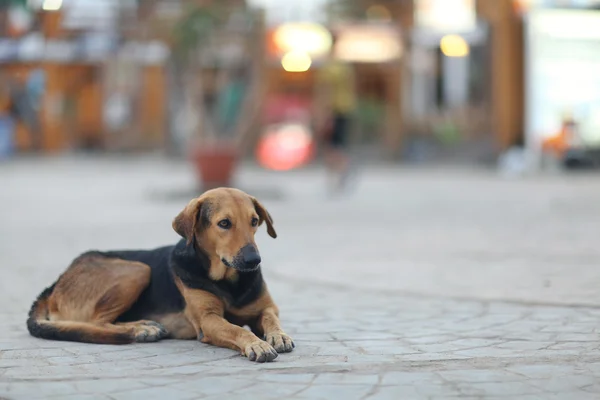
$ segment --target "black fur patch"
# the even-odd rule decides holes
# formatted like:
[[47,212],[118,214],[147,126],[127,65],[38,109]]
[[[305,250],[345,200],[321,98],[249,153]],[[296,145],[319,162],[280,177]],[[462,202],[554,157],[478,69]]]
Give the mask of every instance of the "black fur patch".
[[260,269],[248,272],[239,272],[237,280],[233,282],[228,280],[214,281],[209,278],[210,262],[208,256],[200,249],[196,248],[192,245],[186,245],[185,241],[180,241],[175,247],[171,261],[171,267],[173,271],[181,280],[184,285],[189,288],[203,290],[213,294],[222,299],[229,305],[236,308],[240,308],[253,302],[262,294],[264,287],[263,277]]
[[210,221],[212,214],[213,208],[211,203],[208,200],[203,203],[199,215],[199,217],[202,228],[207,229],[210,225]]
[[52,286],[48,287],[42,291],[32,305],[28,314],[27,325],[28,330],[32,336],[36,337],[43,338],[43,328],[39,325],[38,320],[41,316],[43,319],[47,319],[47,315],[38,315],[43,311],[38,309],[40,302],[45,301],[52,293],[56,285],[56,281]]
[[151,250],[113,251],[104,253],[106,256],[118,258],[130,261],[137,261],[147,264],[151,269],[151,276],[150,283],[130,309],[120,316],[117,321],[120,322],[129,322],[144,319],[148,319],[151,315],[164,314],[183,311],[185,307],[185,301],[175,283],[174,277],[169,267],[170,260],[175,246],[168,246]]

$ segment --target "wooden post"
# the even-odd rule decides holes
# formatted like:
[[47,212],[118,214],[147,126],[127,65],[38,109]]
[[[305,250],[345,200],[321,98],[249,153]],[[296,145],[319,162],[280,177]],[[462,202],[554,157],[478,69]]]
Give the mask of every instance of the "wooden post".
[[477,13],[490,23],[492,55],[491,66],[491,89],[492,123],[498,149],[503,150],[511,146],[523,136],[524,103],[523,50],[523,24],[513,10],[512,0],[478,0],[477,5]]
[[63,67],[56,64],[45,63],[43,68],[46,75],[46,88],[41,109],[40,121],[44,138],[43,143],[44,147],[47,151],[54,152],[61,150],[65,145],[64,129],[62,116],[64,100],[63,81],[65,77]]
[[404,81],[404,70],[407,57],[407,34],[412,29],[414,21],[413,14],[414,10],[413,1],[400,1],[391,13],[395,23],[401,29],[403,49],[403,54],[401,59],[386,69],[386,78],[388,82],[388,91],[386,95],[386,112],[387,118],[385,132],[384,149],[388,156],[394,158],[399,157],[404,141],[405,128],[403,110],[403,100],[402,96]]
[[[43,62],[42,67],[46,76],[46,84],[44,96],[42,102],[40,119],[43,135],[43,147],[48,151],[59,151],[64,147],[65,143],[64,129],[62,117],[62,108],[64,101],[64,79],[65,81],[64,67],[54,63]],[[46,39],[57,39],[61,37],[63,33],[61,29],[62,11],[42,12],[42,30]]]
[[164,130],[166,115],[166,78],[164,69],[162,65],[145,66],[141,69],[142,79],[140,90],[142,91],[140,98],[139,107],[137,115],[142,139],[141,145],[144,147],[149,146],[153,148],[164,142]]

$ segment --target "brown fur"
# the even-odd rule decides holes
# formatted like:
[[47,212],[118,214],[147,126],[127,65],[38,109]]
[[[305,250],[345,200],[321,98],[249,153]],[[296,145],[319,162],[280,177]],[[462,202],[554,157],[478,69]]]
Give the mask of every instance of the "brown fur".
[[[180,312],[150,314],[151,320],[140,320],[129,322],[117,322],[120,316],[130,309],[150,283],[152,268],[145,263],[116,258],[97,252],[91,252],[77,258],[53,286],[42,293],[32,307],[27,325],[32,335],[51,339],[114,344],[159,340],[169,334],[171,338],[182,339],[197,338],[206,343],[237,350],[251,359],[261,362],[274,360],[278,352],[292,351],[293,341],[282,329],[279,320],[279,311],[265,286],[250,303],[237,308],[224,299],[211,292],[194,287],[195,283],[186,283],[175,275],[175,283],[185,302],[185,308]],[[258,200],[238,190],[221,188],[209,191],[188,203],[173,221],[173,229],[184,238],[188,245],[193,243],[202,249],[209,261],[208,278],[214,282],[230,282],[234,285],[240,278],[240,272],[228,264],[239,258],[240,250],[248,245],[256,246],[254,238],[258,226],[266,222],[268,234],[273,238],[277,236],[271,216]],[[217,223],[224,220],[231,221],[232,229],[220,229]],[[242,325],[249,325],[253,332],[244,329]],[[265,336],[265,342],[256,335]]]
[[151,319],[163,325],[169,333],[169,337],[176,339],[181,339],[185,340],[196,339],[198,335],[195,329],[183,312],[177,312],[179,313],[161,314],[151,317]]
[[143,341],[146,336],[158,335],[160,328],[152,325],[149,320],[126,324],[114,324],[117,317],[131,306],[148,284],[150,277],[150,268],[142,263],[113,259],[108,259],[94,255],[88,255],[76,259],[58,281],[49,297],[43,299],[36,309],[46,311],[45,320],[38,321],[43,328],[56,330],[56,335],[75,335],[83,342],[111,344],[131,343],[137,340]]
[[[237,251],[246,244],[256,245],[254,238],[257,228],[265,221],[267,226],[267,231],[271,237],[276,238],[277,234],[273,226],[273,220],[265,208],[256,198],[249,196],[243,192],[235,189],[224,190],[214,189],[191,201],[185,208],[173,221],[173,229],[191,244],[195,239],[201,247],[207,250],[210,258],[211,266],[210,276],[213,280],[230,279],[235,279],[237,272],[231,268],[227,268],[220,260],[224,257],[231,260]],[[250,221],[252,217],[257,217],[259,221],[256,227],[240,223],[236,225],[236,235],[216,229],[201,229],[198,216],[203,205],[207,208],[207,213],[211,213],[211,220],[218,221],[235,216],[236,221]]]

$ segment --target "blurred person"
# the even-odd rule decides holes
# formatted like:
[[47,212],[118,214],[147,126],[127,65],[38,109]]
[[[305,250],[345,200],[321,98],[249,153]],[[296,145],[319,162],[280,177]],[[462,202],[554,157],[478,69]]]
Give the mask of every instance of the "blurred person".
[[16,121],[21,121],[28,129],[31,136],[31,149],[38,152],[42,147],[42,135],[41,124],[39,120],[38,107],[36,107],[38,99],[30,93],[27,80],[24,75],[18,74],[15,79],[7,79],[8,95],[10,99],[10,113]]
[[11,112],[11,104],[8,87],[6,80],[0,72],[0,161],[10,155],[13,151],[14,129],[14,124]]
[[325,161],[327,167],[337,180],[333,187],[336,192],[346,190],[351,170],[351,162],[348,150],[348,137],[350,133],[350,123],[356,107],[355,78],[353,68],[347,63],[335,58],[336,34],[333,33],[330,51],[321,67],[317,73],[316,80],[314,110],[316,128],[323,136],[324,141]]

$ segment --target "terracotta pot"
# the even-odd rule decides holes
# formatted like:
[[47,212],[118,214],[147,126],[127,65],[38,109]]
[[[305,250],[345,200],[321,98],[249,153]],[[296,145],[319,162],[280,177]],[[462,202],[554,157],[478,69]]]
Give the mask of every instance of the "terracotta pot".
[[202,189],[206,190],[218,187],[227,187],[231,185],[232,180],[240,155],[239,150],[233,145],[226,143],[222,143],[214,145],[198,145],[191,150],[190,159],[193,164],[200,182]]

